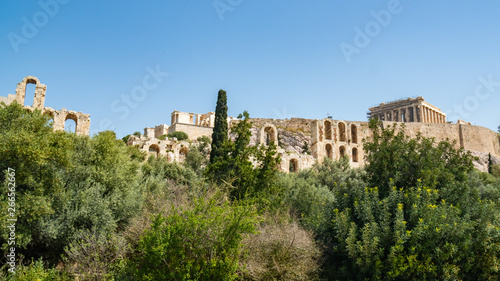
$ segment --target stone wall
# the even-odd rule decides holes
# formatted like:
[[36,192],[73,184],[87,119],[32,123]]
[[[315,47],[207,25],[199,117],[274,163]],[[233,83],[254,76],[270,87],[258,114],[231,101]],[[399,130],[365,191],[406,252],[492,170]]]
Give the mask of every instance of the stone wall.
[[[415,137],[417,133],[421,133],[425,137],[434,137],[436,141],[442,141],[447,140],[456,142],[455,148],[463,147],[464,149],[476,152],[491,153],[492,155],[500,158],[500,134],[484,127],[472,125],[443,123],[405,123],[405,133],[411,137]],[[384,121],[383,123],[383,127],[392,126],[399,123]]]
[[213,128],[211,127],[200,126],[191,124],[187,124],[175,123],[168,128],[168,132],[169,134],[177,131],[181,131],[187,133],[190,140],[195,140],[199,137],[204,136],[212,137]]

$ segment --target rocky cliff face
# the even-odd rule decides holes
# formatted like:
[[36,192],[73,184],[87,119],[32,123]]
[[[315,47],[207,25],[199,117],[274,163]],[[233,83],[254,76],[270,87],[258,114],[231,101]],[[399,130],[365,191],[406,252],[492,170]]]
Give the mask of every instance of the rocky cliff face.
[[310,149],[311,145],[310,142],[312,137],[304,135],[302,132],[287,131],[278,127],[278,135],[279,145],[286,151],[298,153],[304,153],[304,143],[307,142]]
[[[489,153],[479,152],[475,151],[471,151],[471,154],[476,157],[478,157],[478,161],[474,161],[474,164],[475,168],[476,168],[482,172],[488,172],[489,164]],[[500,158],[494,157],[496,156],[491,156],[492,164],[500,164]]]

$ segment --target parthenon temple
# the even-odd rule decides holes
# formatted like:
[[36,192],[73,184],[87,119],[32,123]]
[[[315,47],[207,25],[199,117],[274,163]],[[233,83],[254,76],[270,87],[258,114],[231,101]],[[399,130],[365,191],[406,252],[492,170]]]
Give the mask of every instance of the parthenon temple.
[[382,103],[378,106],[370,108],[370,112],[367,114],[369,119],[377,117],[382,121],[405,122],[437,123],[446,123],[446,114],[444,113],[438,108],[425,101],[423,97],[418,97],[416,98],[410,98],[387,103]]

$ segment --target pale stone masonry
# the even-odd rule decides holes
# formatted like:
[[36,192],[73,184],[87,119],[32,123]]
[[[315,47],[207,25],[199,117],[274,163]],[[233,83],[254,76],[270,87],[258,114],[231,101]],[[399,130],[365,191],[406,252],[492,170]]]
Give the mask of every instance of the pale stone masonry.
[[[19,104],[24,106],[28,110],[32,111],[35,110],[39,110],[44,114],[49,115],[53,120],[53,130],[64,130],[65,122],[70,119],[76,122],[75,133],[79,135],[89,135],[90,125],[90,115],[70,110],[64,108],[61,110],[56,110],[52,108],[44,106],[46,92],[47,86],[41,83],[37,77],[31,76],[27,76],[20,82],[19,82],[16,88],[15,95],[10,94],[6,97],[0,97],[0,102],[4,102],[7,106],[15,101]],[[27,84],[35,84],[35,93],[33,103],[32,105],[26,105],[25,102],[26,90]]]
[[[321,163],[325,158],[337,160],[344,156],[348,156],[351,167],[361,167],[365,165],[363,139],[368,139],[372,136],[367,121],[353,121],[326,119],[306,119],[300,118],[280,119],[252,118],[251,145],[268,145],[272,142],[278,144],[277,151],[282,159],[280,169],[285,172],[295,172],[312,167],[317,162]],[[475,166],[482,171],[488,171],[483,161],[491,155],[494,163],[500,163],[500,134],[489,129],[460,120],[456,124],[446,123],[446,115],[438,108],[428,103],[421,97],[417,97],[386,103],[370,108],[369,118],[379,117],[384,127],[405,124],[404,131],[407,136],[414,137],[419,133],[426,137],[432,137],[439,141],[455,141],[455,148],[463,148],[481,156],[482,161]],[[215,120],[214,111],[203,114],[189,113],[174,110],[171,115],[171,125],[162,124],[154,127],[145,128],[143,136],[131,136],[126,144],[135,146],[146,152],[148,156],[165,156],[171,162],[183,162],[191,145],[196,144],[198,138],[202,136],[211,137]],[[9,104],[16,102],[24,106],[26,110],[39,110],[53,119],[53,130],[64,130],[65,121],[69,119],[74,120],[76,124],[75,132],[80,135],[88,135],[90,127],[90,115],[65,109],[55,110],[44,105],[47,86],[43,84],[34,76],[27,76],[17,86],[15,95],[10,94],[6,97],[0,97],[0,101]],[[35,84],[35,93],[33,105],[25,105],[26,84]],[[190,140],[180,141],[175,138],[160,140],[161,137],[180,130],[188,134]],[[230,127],[240,121],[230,116],[227,120]]]
[[382,121],[403,122],[439,123],[446,123],[446,115],[438,108],[430,104],[423,99],[423,97],[419,97],[415,98],[409,98],[404,100],[400,100],[388,103],[382,103],[378,106],[369,109],[368,118],[371,119],[377,117]]

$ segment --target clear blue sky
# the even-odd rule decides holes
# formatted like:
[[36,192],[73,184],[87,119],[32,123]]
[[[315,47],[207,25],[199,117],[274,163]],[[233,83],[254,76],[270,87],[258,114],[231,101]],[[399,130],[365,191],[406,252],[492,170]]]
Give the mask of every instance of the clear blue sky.
[[[228,92],[229,115],[234,116],[247,109],[252,117],[281,118],[325,118],[329,112],[337,120],[365,120],[368,107],[399,98],[421,96],[447,113],[453,122],[458,118],[496,130],[500,122],[498,111],[500,101],[500,3],[493,1],[330,1],[320,0],[296,1],[231,0],[109,1],[70,1],[66,0],[16,1],[0,0],[0,96],[14,94],[16,85],[25,75],[37,76],[48,87],[45,105],[57,109],[67,108],[91,114],[91,130],[95,132],[114,126],[118,137],[159,124],[170,124],[170,113],[174,110],[203,113],[215,110],[217,91],[221,88]],[[158,68],[160,73],[156,80],[147,75]]]

